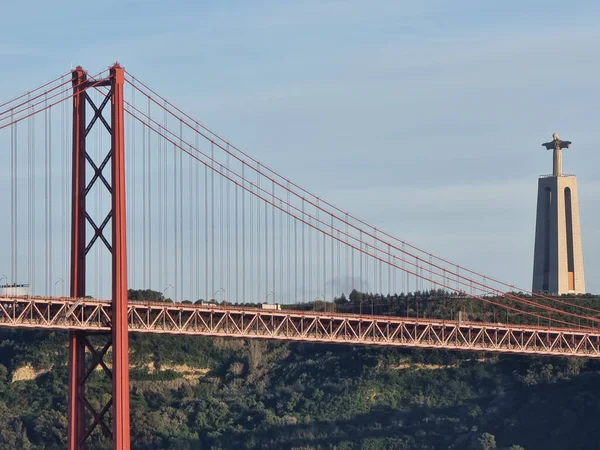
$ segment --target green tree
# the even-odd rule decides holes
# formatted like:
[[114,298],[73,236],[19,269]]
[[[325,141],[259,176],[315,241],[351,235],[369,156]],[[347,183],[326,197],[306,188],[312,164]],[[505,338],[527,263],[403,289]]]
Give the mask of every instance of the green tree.
[[477,448],[480,450],[496,450],[497,448],[495,438],[493,435],[486,432],[487,433],[483,433],[478,439],[478,443],[479,445]]
[[149,301],[153,301],[160,302],[165,301],[165,299],[162,292],[155,291],[148,289],[144,290],[140,289],[137,290],[133,289],[128,289],[128,300],[136,300],[143,301],[141,300]]

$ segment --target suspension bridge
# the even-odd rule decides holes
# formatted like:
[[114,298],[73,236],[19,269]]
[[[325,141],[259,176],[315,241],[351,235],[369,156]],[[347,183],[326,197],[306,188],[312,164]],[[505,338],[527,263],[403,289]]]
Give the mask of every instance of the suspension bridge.
[[[575,301],[528,292],[424,250],[367,223],[314,194],[260,162],[202,124],[117,64],[92,76],[80,67],[0,104],[0,191],[4,193],[0,232],[5,257],[0,262],[0,281],[6,282],[0,301],[0,327],[69,330],[68,449],[82,449],[96,428],[112,437],[114,449],[129,449],[129,382],[128,333],[183,334],[380,346],[393,346],[600,358],[600,311]],[[510,312],[512,319],[499,322],[452,315],[430,318],[411,315],[348,314],[302,310],[301,304],[331,300],[354,289],[360,292],[399,293],[436,291],[456,294],[448,301],[469,298],[497,311]],[[99,410],[86,397],[86,381],[96,368],[105,372],[113,384],[110,400]],[[128,287],[151,289],[172,297],[176,302],[127,301]],[[104,362],[110,349],[113,364]]]

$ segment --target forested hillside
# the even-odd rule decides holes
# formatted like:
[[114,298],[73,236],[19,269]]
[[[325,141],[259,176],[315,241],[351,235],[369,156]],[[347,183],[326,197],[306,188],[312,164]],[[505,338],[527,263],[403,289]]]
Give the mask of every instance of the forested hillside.
[[[481,354],[287,343],[146,335],[131,335],[132,449],[421,449],[600,449],[600,365],[594,361]],[[60,332],[0,330],[0,449],[65,449],[66,435],[67,334]],[[101,371],[94,374],[89,396],[98,400],[110,388]],[[101,434],[94,434],[94,449],[111,448]],[[344,300],[329,308],[349,306],[351,302]]]

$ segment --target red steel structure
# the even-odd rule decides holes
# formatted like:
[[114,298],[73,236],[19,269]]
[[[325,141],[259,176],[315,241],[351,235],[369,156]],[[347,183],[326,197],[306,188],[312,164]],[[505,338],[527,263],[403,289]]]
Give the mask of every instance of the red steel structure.
[[[114,450],[130,449],[128,332],[229,337],[378,346],[387,346],[600,358],[600,311],[582,303],[536,294],[518,296],[516,287],[467,269],[401,241],[334,207],[250,157],[166,100],[116,63],[101,75],[90,76],[80,68],[0,105],[0,129],[11,129],[11,275],[14,288],[17,270],[18,182],[17,124],[73,98],[70,293],[59,298],[51,296],[51,269],[45,273],[46,288],[42,297],[22,297],[13,292],[0,298],[0,327],[69,330],[68,449],[84,449],[91,433],[102,432],[111,437]],[[143,174],[142,264],[135,264],[135,226],[130,227],[132,267],[141,266],[144,288],[173,281],[173,298],[201,298],[200,286],[206,300],[218,293],[233,295],[236,304],[281,295],[282,291],[299,304],[307,293],[319,292],[323,300],[337,293],[328,280],[341,281],[344,273],[363,290],[370,280],[377,291],[395,292],[398,273],[407,292],[442,289],[457,293],[456,302],[467,296],[507,312],[531,322],[537,319],[538,326],[511,323],[483,322],[419,318],[419,302],[415,303],[417,318],[407,317],[368,315],[361,315],[238,306],[227,307],[210,302],[203,304],[128,302],[124,114],[144,132],[142,162],[128,164]],[[104,245],[111,254],[111,301],[89,300],[86,282],[94,279],[85,262],[92,248],[99,251]],[[97,368],[111,380],[111,397],[104,405],[91,404],[86,392],[87,380]],[[110,147],[103,157],[85,147],[91,130],[110,133]],[[111,196],[107,216],[95,217],[89,192]],[[29,182],[34,180],[34,123],[29,124],[28,164]],[[144,111],[123,97],[125,83],[148,104]],[[33,275],[35,220],[29,218],[29,275]],[[145,258],[157,236],[159,271],[153,271]],[[51,239],[52,209],[46,198],[46,240]],[[50,186],[50,138],[46,139],[46,186]],[[204,196],[204,245],[200,251],[200,206]],[[184,196],[183,155],[189,158],[189,178]],[[30,216],[35,213],[33,181],[25,188],[30,197]],[[45,268],[52,268],[51,243],[46,248]],[[167,252],[167,230],[175,235],[172,251]],[[184,197],[188,204],[185,214],[190,232],[184,237]],[[184,274],[195,286],[183,293]],[[63,276],[68,279],[68,255],[63,256]],[[149,213],[157,194],[159,215]],[[204,166],[204,188],[200,187],[201,172],[191,170]],[[99,92],[102,100],[94,102],[87,92]],[[158,122],[151,112],[152,107],[165,117]],[[150,278],[167,273],[172,278],[156,281]],[[133,198],[130,213],[135,223],[136,203]],[[135,131],[131,143],[128,154],[135,153]],[[111,350],[112,366],[104,361]],[[168,152],[175,159],[165,165]],[[151,142],[157,142],[157,148],[150,153]],[[201,253],[206,257],[204,265],[198,260]],[[209,153],[200,143],[211,146]],[[46,136],[51,127],[46,120]],[[220,159],[213,152],[222,151]]]
[[[71,297],[86,297],[86,256],[92,247],[102,242],[112,254],[112,302],[108,327],[101,334],[107,338],[105,344],[98,350],[89,339],[91,335],[98,336],[98,331],[83,330],[70,330],[69,357],[68,450],[77,450],[85,448],[85,441],[98,426],[107,434],[112,435],[114,450],[126,450],[130,448],[128,334],[127,323],[127,272],[124,133],[124,112],[123,103],[124,69],[116,63],[111,67],[107,78],[103,80],[88,80],[87,73],[79,66],[73,72],[73,151],[72,196]],[[112,382],[112,397],[98,412],[86,398],[85,384],[88,378],[98,366],[102,368]],[[102,182],[111,195],[111,209],[98,227],[87,208],[86,196],[95,183]],[[86,139],[93,126],[104,126],[111,136],[111,148],[99,164],[86,149]],[[86,90],[92,85],[100,87],[109,87],[108,92],[99,106],[95,105]],[[103,359],[112,347],[112,369],[108,368]],[[88,223],[93,228],[94,234],[88,244],[85,231]],[[89,104],[95,114],[90,122],[86,122],[86,108]],[[105,235],[105,227],[112,221],[112,238],[109,242]],[[110,125],[103,115],[103,111],[110,101]],[[105,178],[103,170],[110,163],[111,171],[110,181]],[[94,171],[88,184],[86,180],[86,171],[88,164]],[[86,368],[86,349],[92,354],[91,363]],[[108,414],[112,409],[112,419]]]

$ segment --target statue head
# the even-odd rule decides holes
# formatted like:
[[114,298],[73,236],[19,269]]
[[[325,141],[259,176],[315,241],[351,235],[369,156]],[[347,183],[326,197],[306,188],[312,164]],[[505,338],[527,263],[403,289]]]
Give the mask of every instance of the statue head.
[[559,133],[554,133],[552,136],[554,141],[559,141],[561,140],[558,134]]

